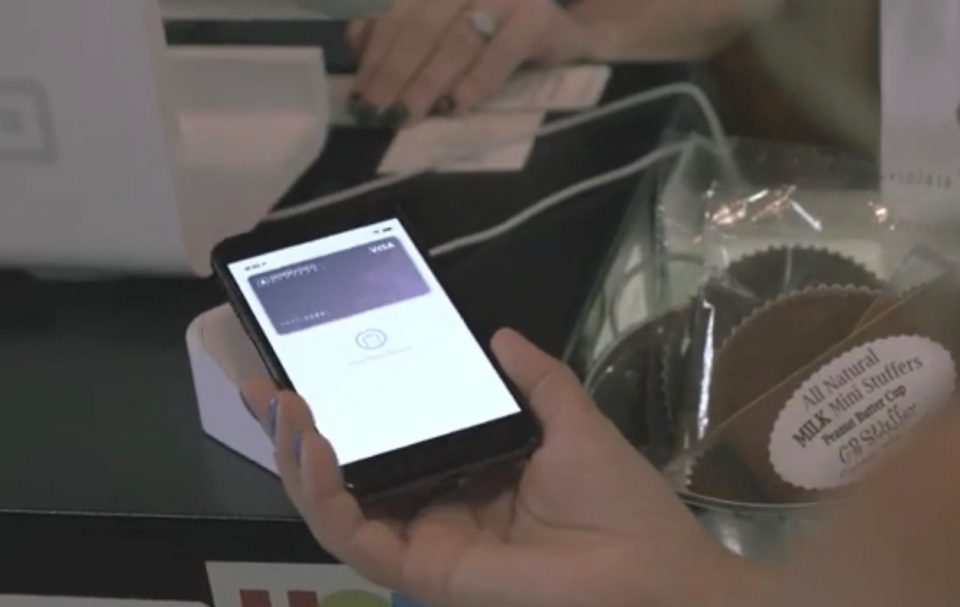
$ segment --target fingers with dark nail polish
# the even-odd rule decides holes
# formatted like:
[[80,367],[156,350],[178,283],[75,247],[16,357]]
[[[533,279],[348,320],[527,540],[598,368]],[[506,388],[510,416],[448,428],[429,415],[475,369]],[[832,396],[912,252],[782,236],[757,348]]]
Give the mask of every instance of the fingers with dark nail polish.
[[451,95],[445,95],[436,101],[432,109],[431,113],[440,116],[447,116],[453,114],[456,109],[456,99]]
[[363,102],[362,96],[357,92],[355,91],[350,93],[347,102],[347,109],[349,113],[355,116],[358,114],[360,107]]
[[361,126],[367,126],[375,124],[378,120],[380,113],[376,107],[365,101],[360,93],[352,92],[348,100],[347,108]]
[[409,117],[409,110],[401,103],[394,104],[383,110],[366,101],[359,92],[353,91],[347,101],[347,111],[355,117],[360,126],[384,126],[394,128],[401,126]]
[[409,112],[403,104],[398,103],[389,107],[380,117],[380,123],[386,126],[395,128],[401,126],[409,117]]

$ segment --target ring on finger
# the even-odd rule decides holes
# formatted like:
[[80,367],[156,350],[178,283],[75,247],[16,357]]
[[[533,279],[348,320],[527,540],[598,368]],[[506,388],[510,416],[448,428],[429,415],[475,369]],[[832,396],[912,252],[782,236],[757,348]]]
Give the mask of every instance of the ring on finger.
[[497,34],[499,29],[499,23],[497,17],[489,11],[479,8],[470,9],[466,14],[466,19],[478,36],[487,42],[491,41]]

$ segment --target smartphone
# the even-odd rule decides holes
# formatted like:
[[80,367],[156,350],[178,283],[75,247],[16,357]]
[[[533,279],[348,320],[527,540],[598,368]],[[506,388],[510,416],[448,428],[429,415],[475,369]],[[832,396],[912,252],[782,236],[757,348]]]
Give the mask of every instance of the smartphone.
[[411,490],[446,490],[483,468],[529,455],[539,440],[539,427],[486,348],[487,341],[474,334],[441,284],[406,223],[397,212],[353,211],[321,214],[318,228],[292,227],[263,230],[229,239],[215,248],[212,263],[232,305],[277,384],[301,395],[311,408],[319,430],[330,441],[338,457],[346,487],[365,503]]

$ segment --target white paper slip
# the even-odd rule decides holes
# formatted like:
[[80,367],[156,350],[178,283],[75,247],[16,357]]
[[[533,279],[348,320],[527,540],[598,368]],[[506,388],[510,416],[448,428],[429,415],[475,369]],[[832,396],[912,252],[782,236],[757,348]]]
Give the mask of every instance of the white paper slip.
[[505,85],[482,109],[486,111],[516,111],[531,110],[554,111],[576,111],[594,107],[600,102],[611,74],[611,67],[604,65],[583,65],[551,68],[542,68],[523,70],[508,81]]
[[[588,109],[598,105],[611,75],[611,67],[604,65],[582,65],[551,68],[536,68],[526,69],[513,76],[491,100],[479,108],[478,112],[573,111]],[[330,106],[333,123],[339,125],[354,125],[356,120],[346,111],[347,101],[355,80],[353,75],[336,75],[329,77],[331,95]]]
[[[451,162],[439,168],[438,172],[502,172],[523,170],[534,146],[533,134],[543,122],[545,114],[541,112],[524,112],[520,113],[484,113],[452,118],[431,118],[419,124],[402,130],[398,133],[382,161],[379,169],[379,173],[399,173],[421,169],[445,160],[467,155],[464,159]],[[530,132],[531,137],[520,142],[504,145],[499,142],[523,135]]]

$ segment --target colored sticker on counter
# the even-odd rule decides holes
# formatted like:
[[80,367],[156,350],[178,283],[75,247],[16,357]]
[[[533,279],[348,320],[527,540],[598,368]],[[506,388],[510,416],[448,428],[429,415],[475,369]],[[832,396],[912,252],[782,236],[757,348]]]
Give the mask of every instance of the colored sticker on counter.
[[933,340],[917,336],[896,336],[861,345],[841,355],[818,370],[793,394],[775,422],[769,445],[771,462],[775,470],[786,482],[809,490],[824,490],[843,486],[857,480],[874,460],[891,442],[948,402],[955,388],[956,368],[950,352]]
[[214,607],[419,607],[409,598],[373,584],[348,567],[339,564],[222,562],[207,562],[207,568]]

